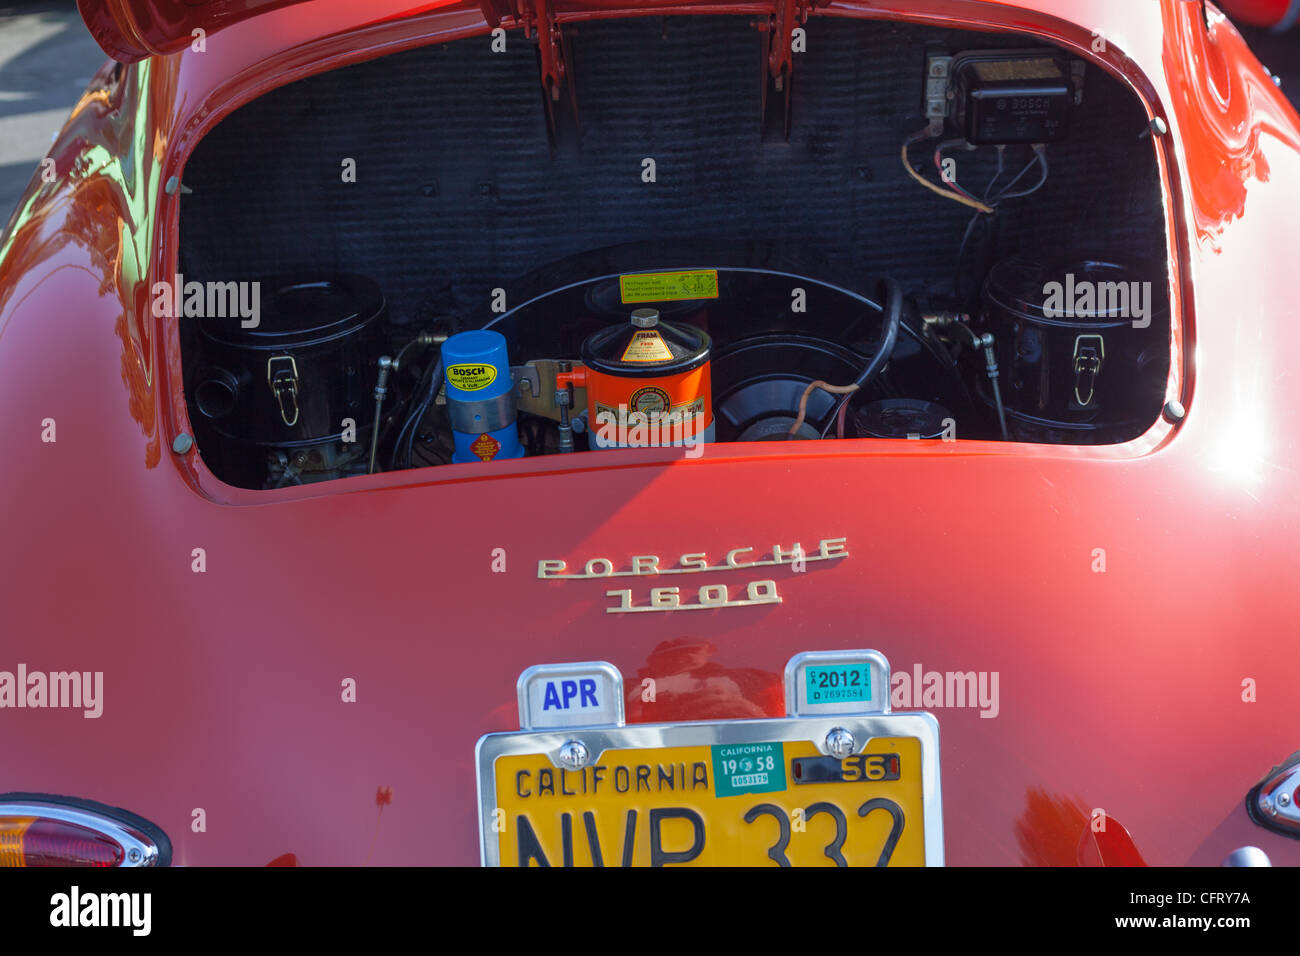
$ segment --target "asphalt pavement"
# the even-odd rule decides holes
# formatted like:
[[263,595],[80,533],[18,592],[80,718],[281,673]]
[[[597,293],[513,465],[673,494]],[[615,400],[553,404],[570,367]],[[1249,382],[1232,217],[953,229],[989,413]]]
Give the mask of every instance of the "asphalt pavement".
[[52,141],[95,72],[107,59],[84,26],[72,0],[20,3],[0,1],[0,230],[6,223]]

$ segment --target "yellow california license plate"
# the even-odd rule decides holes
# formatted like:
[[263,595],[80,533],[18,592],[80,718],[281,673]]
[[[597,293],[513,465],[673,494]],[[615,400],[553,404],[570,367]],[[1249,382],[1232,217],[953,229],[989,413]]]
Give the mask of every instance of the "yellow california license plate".
[[[507,866],[918,866],[942,861],[942,835],[938,804],[937,729],[932,739],[924,715],[898,715],[871,721],[800,719],[490,735],[480,743],[480,790],[484,861]],[[877,725],[857,728],[858,751],[844,758],[829,756],[815,742],[834,726],[854,723]],[[557,756],[563,743],[580,740],[589,758],[582,767],[568,767]],[[914,734],[879,734],[880,723],[921,721]]]

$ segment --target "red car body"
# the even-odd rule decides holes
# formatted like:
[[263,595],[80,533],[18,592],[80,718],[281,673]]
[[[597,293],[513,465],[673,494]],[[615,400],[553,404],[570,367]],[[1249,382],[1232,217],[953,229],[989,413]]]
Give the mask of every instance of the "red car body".
[[1227,0],[1224,5],[1226,11],[1232,16],[1239,19],[1244,23],[1281,30],[1294,26],[1300,16],[1300,6],[1291,0]]
[[[17,708],[0,713],[0,790],[74,795],[129,809],[166,830],[178,865],[261,865],[290,853],[303,865],[478,863],[474,752],[481,734],[517,728],[515,679],[530,664],[607,659],[625,675],[629,723],[781,716],[783,665],[798,651],[867,647],[883,651],[895,669],[999,672],[1000,712],[940,708],[946,856],[949,864],[1218,864],[1237,847],[1259,845],[1277,863],[1300,864],[1300,842],[1256,826],[1244,808],[1247,791],[1300,744],[1297,555],[1300,532],[1300,422],[1291,401],[1300,336],[1293,287],[1295,212],[1300,206],[1300,120],[1222,14],[1186,0],[1134,4],[1126,0],[836,0],[813,15],[876,18],[1035,34],[1118,76],[1168,128],[1155,145],[1166,202],[1173,358],[1168,398],[1186,406],[1182,422],[1159,421],[1138,441],[1103,447],[888,441],[848,446],[725,444],[689,461],[668,449],[632,449],[380,474],[279,491],[241,491],[215,479],[194,449],[175,454],[175,436],[189,432],[176,319],[151,317],[147,290],[177,269],[178,198],[166,188],[202,135],[233,109],[290,80],[410,47],[489,31],[477,3],[298,3],[215,26],[201,7],[152,5],[163,30],[127,29],[129,2],[81,2],[100,44],[133,63],[104,65],[49,152],[57,176],[33,179],[0,243],[0,432],[4,437],[0,666],[104,672],[103,714]],[[798,573],[774,568],[784,603],[695,614],[606,615],[607,581],[539,581],[538,560],[726,554],[844,537],[851,557]],[[772,13],[770,2],[634,4],[625,0],[557,0],[560,22],[652,12]],[[1096,835],[1087,824],[1097,808],[1118,826]],[[187,49],[194,26],[210,30],[205,53]],[[658,681],[657,702],[641,701],[642,678]],[[356,681],[356,703],[340,698],[346,678]]]

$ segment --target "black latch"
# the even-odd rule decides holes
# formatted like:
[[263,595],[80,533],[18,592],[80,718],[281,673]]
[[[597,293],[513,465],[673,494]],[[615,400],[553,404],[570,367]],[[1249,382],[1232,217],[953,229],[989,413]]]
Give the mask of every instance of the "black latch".
[[295,359],[290,355],[269,357],[267,365],[267,382],[278,402],[283,423],[289,427],[295,426],[299,418],[298,390],[299,382]]
[[1095,395],[1095,385],[1104,361],[1104,339],[1100,334],[1078,335],[1075,342],[1074,353],[1075,398],[1080,406],[1086,407],[1093,402]]

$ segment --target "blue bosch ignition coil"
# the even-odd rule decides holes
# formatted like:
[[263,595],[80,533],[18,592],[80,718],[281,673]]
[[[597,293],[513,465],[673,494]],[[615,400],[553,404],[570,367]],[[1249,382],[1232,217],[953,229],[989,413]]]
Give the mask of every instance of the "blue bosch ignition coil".
[[453,462],[460,463],[524,457],[524,451],[517,437],[515,385],[511,376],[505,336],[490,330],[470,330],[452,335],[442,344],[441,355],[445,370],[447,406],[452,426],[455,446]]

